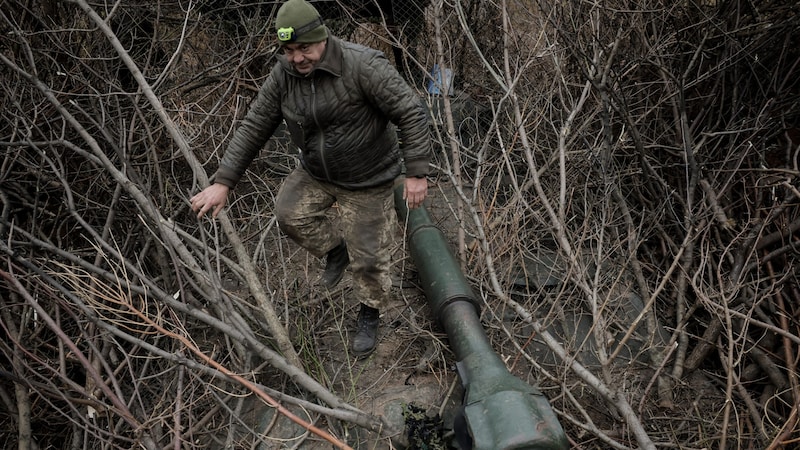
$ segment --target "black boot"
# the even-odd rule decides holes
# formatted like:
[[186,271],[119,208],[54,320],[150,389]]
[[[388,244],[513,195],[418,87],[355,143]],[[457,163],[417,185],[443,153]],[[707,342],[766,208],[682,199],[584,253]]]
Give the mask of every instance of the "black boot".
[[346,244],[343,240],[342,242],[327,253],[326,260],[326,266],[324,271],[320,278],[319,284],[326,289],[331,289],[339,283],[343,276],[346,268],[349,264],[349,257]]
[[353,352],[356,357],[363,357],[369,355],[375,349],[377,341],[377,333],[379,322],[379,310],[368,306],[362,303],[357,320],[357,329],[351,343]]

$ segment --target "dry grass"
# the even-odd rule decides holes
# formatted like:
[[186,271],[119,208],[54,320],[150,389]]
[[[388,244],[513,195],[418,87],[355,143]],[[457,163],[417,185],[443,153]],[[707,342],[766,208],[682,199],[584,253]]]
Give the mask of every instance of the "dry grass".
[[[543,1],[537,2],[432,4],[425,12],[427,28],[406,49],[411,72],[428,73],[435,62],[455,70],[455,92],[448,100],[419,94],[431,106],[435,169],[427,207],[463,262],[463,271],[483,303],[481,319],[493,346],[515,376],[543,389],[575,448],[790,448],[797,433],[798,292],[795,262],[798,220],[797,44],[798,16],[794,2],[773,2],[759,9],[741,3],[622,6]],[[446,337],[431,318],[399,227],[395,254],[396,302],[383,316],[381,346],[369,360],[355,361],[346,350],[355,315],[347,277],[339,290],[324,296],[312,288],[321,265],[279,233],[271,209],[277,187],[294,162],[283,139],[272,140],[238,188],[224,221],[196,221],[186,202],[213,171],[236,123],[269,70],[274,47],[262,32],[271,10],[215,9],[203,2],[187,15],[178,3],[162,2],[151,9],[120,6],[110,23],[126,54],[122,55],[74,4],[29,6],[11,2],[19,17],[0,16],[8,41],[0,47],[3,94],[0,173],[2,278],[0,358],[7,369],[0,378],[4,445],[34,439],[40,447],[257,448],[329,448],[332,443],[264,407],[255,392],[270,395],[303,420],[356,448],[388,448],[398,436],[404,404],[413,403],[449,423],[462,395]],[[396,37],[373,20],[351,36],[384,46]],[[279,353],[285,335],[303,370],[288,365]],[[143,85],[120,60],[125,55],[145,74]],[[162,108],[137,95],[151,87]]]

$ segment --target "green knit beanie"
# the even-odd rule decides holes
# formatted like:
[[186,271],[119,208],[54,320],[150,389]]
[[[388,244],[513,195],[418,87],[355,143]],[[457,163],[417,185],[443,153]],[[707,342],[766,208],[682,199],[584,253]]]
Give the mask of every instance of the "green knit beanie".
[[276,16],[276,26],[278,39],[282,44],[295,43],[315,43],[327,39],[328,33],[316,8],[305,0],[287,0],[279,9]]

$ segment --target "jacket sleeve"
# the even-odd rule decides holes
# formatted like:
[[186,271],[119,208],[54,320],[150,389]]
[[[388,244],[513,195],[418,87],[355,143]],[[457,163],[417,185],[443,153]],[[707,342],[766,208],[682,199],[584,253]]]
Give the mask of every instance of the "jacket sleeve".
[[400,145],[406,171],[406,176],[413,177],[419,177],[426,176],[429,172],[429,165],[431,154],[431,147],[429,126],[423,103],[419,97],[397,71],[380,52],[376,52],[366,59],[366,64],[360,74],[360,84],[368,99],[397,126]]
[[224,154],[219,167],[212,179],[233,189],[244,174],[248,167],[273,134],[283,119],[281,111],[281,98],[279,78],[284,75],[280,64],[275,64],[270,75],[261,87],[255,99],[250,106],[247,113],[238,126]]

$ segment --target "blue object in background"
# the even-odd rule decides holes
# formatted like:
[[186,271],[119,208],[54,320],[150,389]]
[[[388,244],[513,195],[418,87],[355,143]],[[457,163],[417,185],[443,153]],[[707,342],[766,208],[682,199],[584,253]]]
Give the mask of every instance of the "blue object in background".
[[[431,74],[431,79],[429,79],[427,89],[428,93],[432,95],[440,95],[443,93],[445,84],[446,83],[448,95],[452,95],[453,91],[453,76],[452,69],[446,68],[441,69],[438,64],[434,64]],[[444,81],[443,78],[442,73],[444,73]]]

